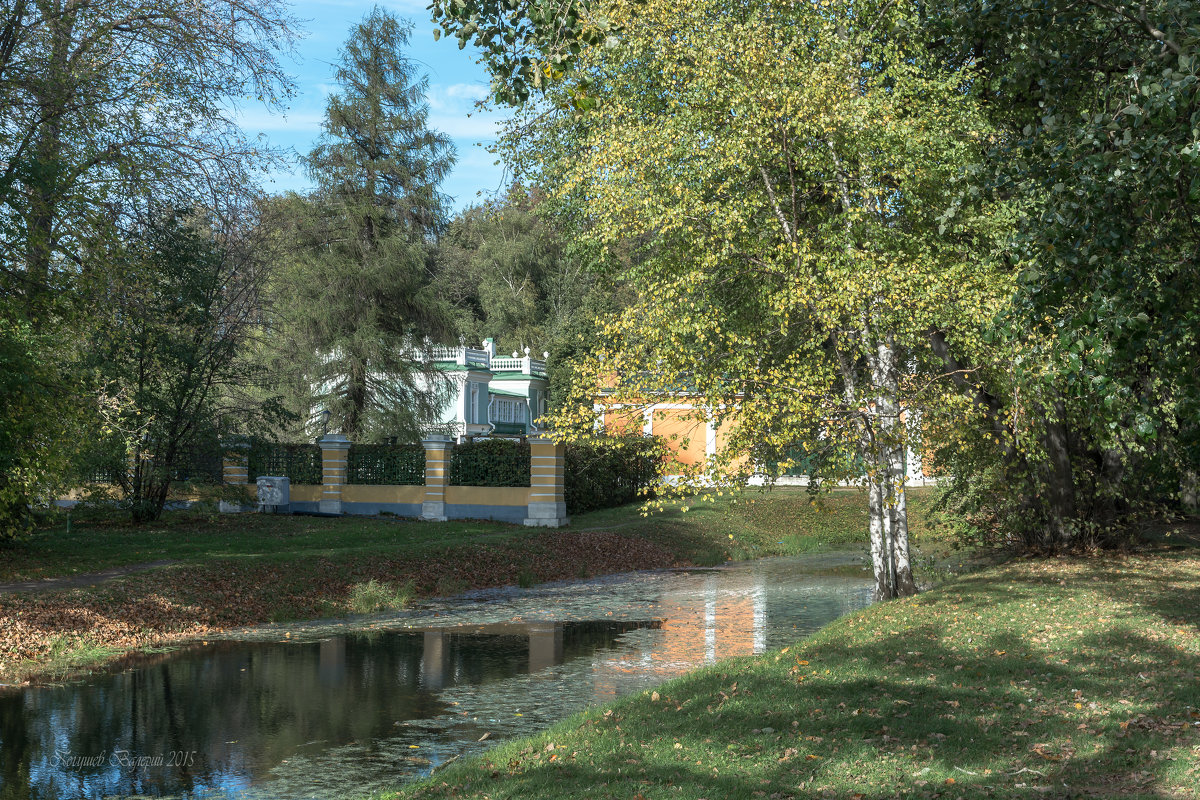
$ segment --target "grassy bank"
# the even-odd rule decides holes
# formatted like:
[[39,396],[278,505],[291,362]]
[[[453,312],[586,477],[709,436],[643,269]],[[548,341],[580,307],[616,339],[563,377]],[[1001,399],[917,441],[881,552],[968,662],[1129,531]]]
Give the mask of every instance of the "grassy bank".
[[[268,622],[342,615],[475,588],[578,578],[621,571],[843,549],[866,549],[866,499],[858,492],[836,492],[814,506],[803,490],[780,490],[767,494],[753,492],[643,517],[635,506],[578,516],[569,528],[547,531],[489,522],[422,523],[389,518],[333,518],[171,513],[158,523],[137,529],[113,517],[79,517],[45,530],[3,553],[0,582],[75,575],[144,562],[168,560],[173,564],[101,585],[43,593],[0,593],[0,683],[60,676],[119,652],[201,638],[220,630]],[[919,543],[923,540],[925,495],[913,493],[913,527]]]
[[503,745],[477,760],[451,766],[432,780],[388,798],[643,798],[732,800],[736,798],[1033,797],[1197,797],[1200,780],[1200,560],[1193,551],[1082,560],[1025,561],[985,570],[909,600],[875,606],[831,625],[806,642],[763,657],[726,661],[557,726],[541,736]]

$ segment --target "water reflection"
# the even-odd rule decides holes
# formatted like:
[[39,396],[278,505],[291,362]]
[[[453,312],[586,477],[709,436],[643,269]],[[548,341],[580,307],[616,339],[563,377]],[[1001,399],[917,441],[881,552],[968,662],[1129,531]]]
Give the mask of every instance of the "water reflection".
[[0,799],[124,797],[128,796],[306,798],[370,792],[427,772],[448,759],[480,750],[505,737],[531,732],[584,707],[653,685],[703,663],[782,645],[867,602],[869,586],[863,577],[802,574],[812,561],[781,559],[714,570],[642,574],[575,585],[490,593],[376,621],[381,629],[334,636],[324,629],[316,641],[265,641],[225,641],[170,654],[132,658],[118,670],[78,685],[38,689],[0,696]]

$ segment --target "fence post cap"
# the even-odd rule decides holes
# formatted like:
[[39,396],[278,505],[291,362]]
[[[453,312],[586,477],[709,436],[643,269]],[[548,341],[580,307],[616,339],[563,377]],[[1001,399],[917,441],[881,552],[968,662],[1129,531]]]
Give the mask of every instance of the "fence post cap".
[[322,449],[349,449],[351,443],[345,435],[341,434],[325,434],[318,442]]
[[549,444],[553,445],[561,443],[559,441],[549,436],[543,435],[531,435],[527,437],[528,444]]
[[431,434],[422,437],[421,442],[426,445],[433,444],[447,444],[453,440],[450,436],[442,434]]

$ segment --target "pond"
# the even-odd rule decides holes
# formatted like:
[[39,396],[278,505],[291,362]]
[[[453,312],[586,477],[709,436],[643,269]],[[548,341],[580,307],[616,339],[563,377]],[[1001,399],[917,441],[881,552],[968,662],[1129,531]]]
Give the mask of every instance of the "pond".
[[503,739],[535,732],[590,705],[608,702],[721,658],[753,654],[780,647],[869,602],[871,584],[857,557],[837,555],[763,560],[712,568],[624,574],[577,583],[479,592],[404,612],[349,621],[262,628],[163,654],[133,656],[83,682],[0,695],[0,799],[149,797],[295,800],[363,795],[425,775],[451,760],[476,753]]

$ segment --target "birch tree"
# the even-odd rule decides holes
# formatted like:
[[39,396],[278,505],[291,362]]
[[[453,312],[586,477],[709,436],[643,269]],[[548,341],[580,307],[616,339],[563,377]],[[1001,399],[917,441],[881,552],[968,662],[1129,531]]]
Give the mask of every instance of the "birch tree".
[[696,417],[733,426],[721,455],[696,480],[742,481],[754,470],[778,471],[803,456],[816,480],[863,480],[870,495],[870,546],[878,599],[916,592],[909,552],[904,455],[925,423],[971,407],[941,368],[933,340],[977,357],[979,332],[1010,293],[1006,276],[975,266],[1002,219],[962,190],[961,180],[992,136],[965,90],[973,78],[971,70],[939,64],[913,36],[918,10],[914,3],[758,3],[752,8],[719,0],[641,3],[635,13],[610,10],[621,41],[582,52],[580,62],[596,111],[585,113],[555,89],[510,137],[517,163],[532,170],[638,293],[639,301],[608,323],[598,353],[580,366],[579,402],[561,414],[559,425],[581,429],[592,423],[591,391],[613,381],[611,402],[634,404],[681,393],[698,408]]

